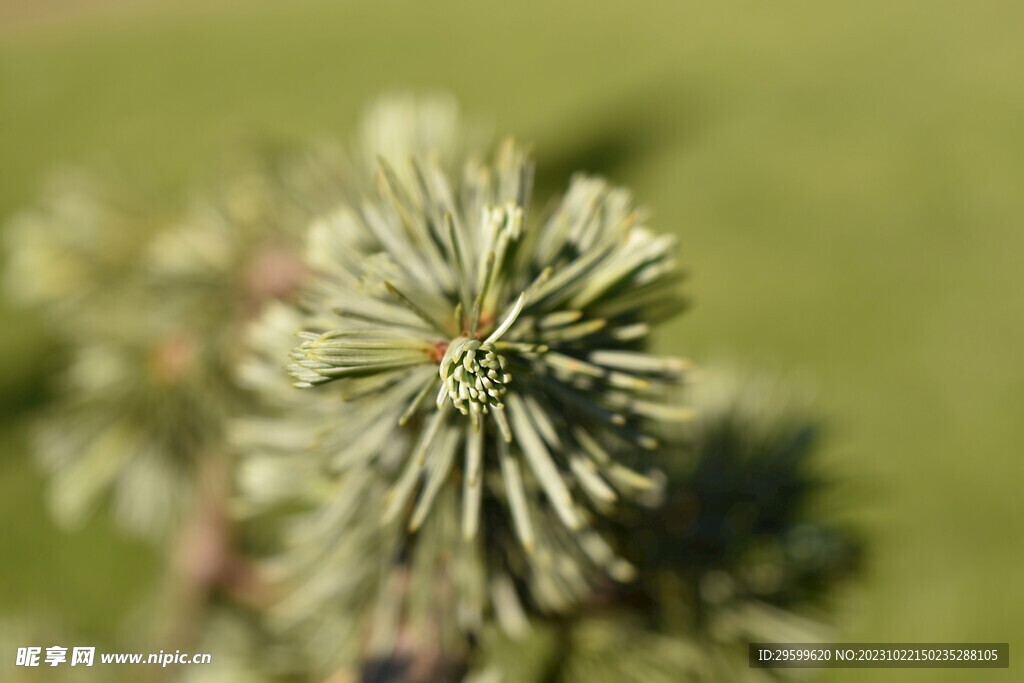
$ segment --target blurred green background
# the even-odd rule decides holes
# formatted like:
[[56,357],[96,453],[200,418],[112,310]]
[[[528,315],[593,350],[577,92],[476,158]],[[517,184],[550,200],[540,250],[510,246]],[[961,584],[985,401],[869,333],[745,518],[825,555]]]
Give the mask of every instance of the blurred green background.
[[[662,349],[769,369],[813,388],[830,424],[828,470],[844,483],[826,505],[862,525],[870,544],[867,575],[842,601],[840,637],[852,641],[1010,641],[1012,650],[1024,643],[1024,516],[1020,501],[1024,423],[1024,4],[1019,2],[681,3],[518,2],[513,9],[492,3],[183,2],[30,3],[0,0],[0,219],[34,202],[49,170],[64,162],[116,171],[174,203],[252,142],[300,142],[322,133],[347,139],[363,106],[382,90],[452,90],[468,112],[537,145],[541,180],[551,183],[582,167],[634,188],[639,201],[653,209],[655,226],[679,235],[695,307],[660,337]],[[121,540],[102,518],[77,533],[58,532],[45,516],[43,486],[27,454],[22,426],[41,398],[51,349],[33,316],[4,304],[0,312],[0,515],[0,617],[43,614],[103,643],[145,596],[157,564],[143,545]],[[1011,681],[1011,671],[855,670],[826,672],[825,681]]]

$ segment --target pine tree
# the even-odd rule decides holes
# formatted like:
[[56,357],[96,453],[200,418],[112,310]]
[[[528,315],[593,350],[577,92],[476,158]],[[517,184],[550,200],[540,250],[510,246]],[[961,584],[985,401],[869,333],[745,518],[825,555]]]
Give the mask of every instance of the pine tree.
[[25,213],[8,228],[8,289],[50,320],[59,349],[59,397],[37,424],[39,457],[50,472],[53,510],[64,523],[79,521],[106,495],[124,528],[145,534],[166,550],[171,596],[159,604],[172,628],[154,636],[216,654],[220,669],[182,671],[188,680],[443,681],[758,680],[746,666],[745,641],[797,634],[809,640],[821,632],[807,612],[858,564],[859,545],[849,532],[816,520],[809,502],[823,488],[812,467],[814,422],[754,384],[729,383],[726,371],[706,370],[695,380],[688,360],[651,354],[651,332],[684,308],[674,240],[653,230],[627,190],[580,173],[546,211],[532,205],[533,156],[512,141],[493,146],[449,99],[395,95],[374,104],[349,149],[327,144],[261,161],[175,218],[108,201],[80,181],[57,191],[41,209]]

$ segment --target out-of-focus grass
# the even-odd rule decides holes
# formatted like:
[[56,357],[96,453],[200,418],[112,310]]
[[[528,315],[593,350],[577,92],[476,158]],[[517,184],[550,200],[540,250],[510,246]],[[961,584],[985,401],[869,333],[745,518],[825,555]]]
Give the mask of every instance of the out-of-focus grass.
[[[829,466],[851,484],[834,504],[851,506],[871,536],[872,561],[863,588],[850,597],[842,638],[855,641],[1024,641],[1018,607],[1024,604],[1020,445],[1024,440],[1024,289],[1020,277],[1024,238],[1024,44],[1019,39],[1024,6],[1015,2],[713,3],[516,3],[514,9],[479,3],[332,3],[304,0],[277,6],[265,3],[126,12],[0,31],[0,216],[30,202],[48,167],[63,160],[117,168],[175,196],[245,143],[266,138],[297,141],[317,133],[348,134],[362,104],[383,89],[405,86],[454,90],[469,111],[491,117],[498,129],[538,143],[539,163],[563,171],[582,163],[635,188],[639,199],[655,209],[655,226],[678,233],[696,307],[659,339],[662,347],[704,358],[724,356],[796,374],[815,386],[832,425]],[[0,611],[20,610],[57,603],[86,628],[97,619],[101,597],[127,608],[134,596],[103,586],[113,567],[140,568],[142,551],[114,540],[100,523],[83,538],[56,537],[41,512],[38,484],[11,436],[5,440],[2,512],[15,533],[5,533]],[[29,390],[45,367],[37,327],[5,308],[0,343],[3,390],[16,397]],[[830,681],[961,681],[965,671],[830,671]],[[64,542],[59,560],[75,564],[84,584],[40,568],[42,547]],[[986,680],[1011,681],[1010,671],[986,672]]]

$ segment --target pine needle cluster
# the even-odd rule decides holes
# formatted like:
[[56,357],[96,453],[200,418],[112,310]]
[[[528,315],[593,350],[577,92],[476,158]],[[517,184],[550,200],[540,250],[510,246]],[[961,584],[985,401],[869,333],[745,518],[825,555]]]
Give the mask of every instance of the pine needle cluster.
[[[38,425],[38,451],[50,474],[57,518],[76,523],[108,495],[123,526],[161,540],[192,585],[181,602],[198,621],[191,639],[227,653],[221,675],[241,680],[494,681],[746,680],[744,639],[789,633],[810,639],[818,624],[801,615],[856,565],[858,544],[842,530],[818,521],[807,503],[822,487],[810,468],[813,430],[803,421],[753,415],[744,401],[764,393],[746,386],[687,394],[689,361],[652,353],[652,333],[683,308],[674,237],[656,232],[629,192],[599,177],[577,174],[545,210],[533,206],[533,157],[511,140],[495,146],[449,99],[394,95],[375,103],[348,148],[328,143],[258,165],[176,215],[112,199],[77,175],[8,227],[8,289],[52,324],[58,393]],[[193,610],[191,599],[217,604]]]

